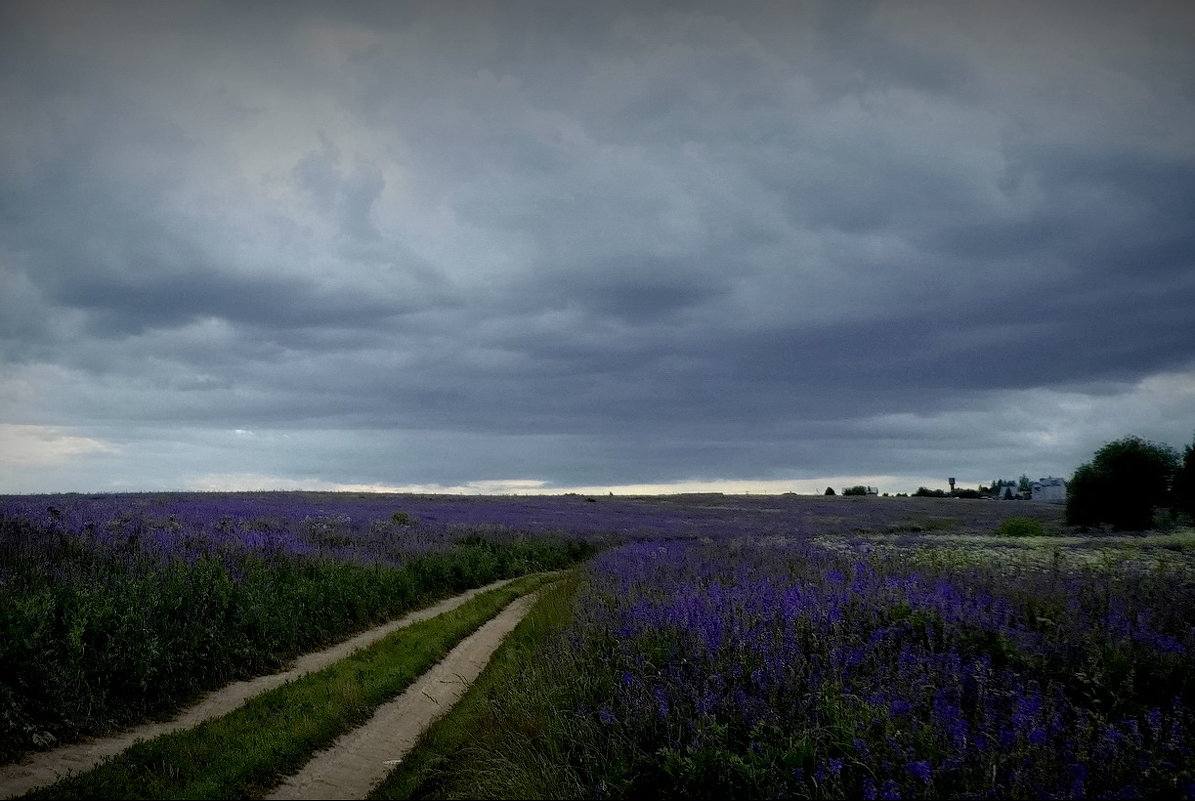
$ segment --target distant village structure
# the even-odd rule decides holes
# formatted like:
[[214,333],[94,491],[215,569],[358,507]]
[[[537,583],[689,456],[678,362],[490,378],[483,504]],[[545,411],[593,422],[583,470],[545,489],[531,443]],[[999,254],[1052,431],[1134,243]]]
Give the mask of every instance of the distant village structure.
[[1003,500],[1015,499],[1019,499],[1018,481],[998,480],[993,487],[993,494],[995,498]]
[[1061,504],[1066,502],[1066,483],[1064,479],[1050,476],[1026,484],[1018,481],[998,480],[992,488],[992,497],[1003,500],[1030,500]]
[[1044,501],[1054,503],[1066,503],[1066,482],[1061,478],[1051,477],[1041,478],[1031,484],[1031,500]]

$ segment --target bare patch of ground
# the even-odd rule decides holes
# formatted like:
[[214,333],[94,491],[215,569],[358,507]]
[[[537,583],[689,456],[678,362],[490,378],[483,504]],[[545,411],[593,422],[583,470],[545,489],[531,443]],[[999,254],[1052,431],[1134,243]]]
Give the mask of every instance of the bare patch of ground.
[[70,773],[84,772],[133,745],[137,741],[188,728],[233,711],[249,699],[299,677],[324,668],[385,637],[399,629],[454,609],[480,593],[506,584],[511,580],[503,580],[472,590],[378,626],[324,650],[297,657],[284,672],[233,683],[210,693],[170,721],[145,724],[112,736],[62,746],[49,751],[30,754],[18,762],[0,766],[0,797],[9,798],[39,786],[50,784]]

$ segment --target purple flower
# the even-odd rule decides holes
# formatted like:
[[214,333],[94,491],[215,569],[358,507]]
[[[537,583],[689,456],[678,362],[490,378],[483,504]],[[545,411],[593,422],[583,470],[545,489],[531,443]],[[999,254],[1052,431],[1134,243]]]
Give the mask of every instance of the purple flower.
[[1088,771],[1084,764],[1076,763],[1069,766],[1069,771],[1071,775],[1071,781],[1070,794],[1075,797],[1083,797],[1086,795],[1085,782],[1088,776]]
[[668,716],[670,709],[666,692],[661,686],[657,686],[652,690],[657,704],[657,711],[660,719],[664,719]]
[[1011,748],[1016,742],[1016,738],[1015,731],[1008,728],[1002,727],[999,733],[999,743],[1001,748]]
[[922,781],[928,783],[932,775],[932,770],[930,762],[923,760],[908,763],[906,767],[909,772]]
[[616,722],[616,718],[612,712],[608,708],[603,706],[598,713],[598,717],[601,723],[605,725],[609,725]]

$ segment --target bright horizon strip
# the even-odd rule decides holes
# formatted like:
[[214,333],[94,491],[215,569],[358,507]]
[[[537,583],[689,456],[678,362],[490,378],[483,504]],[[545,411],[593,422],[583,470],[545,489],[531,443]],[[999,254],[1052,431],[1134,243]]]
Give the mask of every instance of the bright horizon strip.
[[[881,493],[913,493],[920,487],[946,489],[948,485],[946,477],[913,479],[893,476],[835,476],[815,478],[754,480],[742,479],[695,479],[672,482],[600,485],[552,486],[546,481],[535,479],[483,480],[454,485],[420,484],[345,483],[311,479],[299,479],[251,474],[223,474],[204,476],[192,481],[186,489],[197,491],[310,491],[477,495],[562,495],[571,493],[590,495],[661,495],[691,493],[753,494],[774,495],[789,493],[821,496],[829,485],[839,494],[846,488],[860,485],[874,487]],[[955,485],[961,488],[979,485],[961,480]]]

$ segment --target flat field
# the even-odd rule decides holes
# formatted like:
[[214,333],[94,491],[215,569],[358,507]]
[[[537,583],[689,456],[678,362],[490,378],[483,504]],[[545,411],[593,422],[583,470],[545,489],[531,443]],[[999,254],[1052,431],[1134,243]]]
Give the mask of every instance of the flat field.
[[[9,754],[111,729],[167,710],[210,684],[253,674],[436,596],[502,577],[583,562],[569,591],[544,596],[555,607],[528,620],[538,627],[487,681],[472,735],[429,763],[436,767],[404,784],[417,796],[560,797],[1069,798],[1195,796],[1195,763],[1191,751],[1195,622],[1195,534],[1185,531],[1114,534],[1066,530],[1060,506],[1028,502],[921,498],[712,495],[636,497],[471,497],[267,493],[255,494],[0,497],[0,591],[5,608],[0,696]],[[1008,518],[1027,519],[1041,536],[1001,536]],[[33,664],[56,680],[34,685]]]

